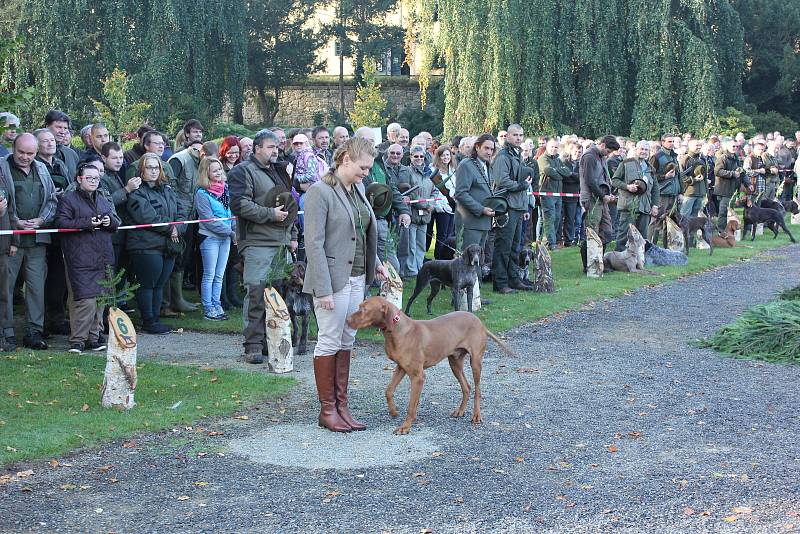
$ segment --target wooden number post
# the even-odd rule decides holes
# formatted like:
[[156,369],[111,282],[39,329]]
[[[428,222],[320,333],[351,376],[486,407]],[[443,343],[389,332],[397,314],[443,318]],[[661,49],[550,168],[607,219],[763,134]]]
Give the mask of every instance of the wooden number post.
[[271,371],[279,374],[291,372],[293,368],[293,350],[291,342],[291,325],[290,316],[286,304],[278,292],[273,287],[267,287],[264,292],[266,319],[266,334],[268,350],[268,361]]
[[684,252],[685,250],[685,246],[683,234],[679,226],[673,221],[671,217],[667,217],[666,222],[667,242],[669,250]]
[[389,275],[388,280],[381,283],[380,296],[383,297],[396,307],[402,309],[403,305],[403,281],[395,269],[390,262],[386,261],[385,260],[384,265]]
[[109,311],[109,326],[110,332],[107,351],[107,359],[102,389],[102,406],[128,410],[134,406],[134,393],[137,383],[137,339],[134,327],[130,319],[126,313],[113,306]]

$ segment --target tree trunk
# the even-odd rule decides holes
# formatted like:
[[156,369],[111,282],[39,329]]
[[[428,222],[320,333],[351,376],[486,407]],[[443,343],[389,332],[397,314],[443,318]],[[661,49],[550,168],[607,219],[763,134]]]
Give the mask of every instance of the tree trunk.
[[267,123],[274,126],[275,119],[279,111],[280,105],[280,88],[276,86],[274,89],[274,104],[270,115],[270,119]]
[[238,102],[233,105],[233,122],[239,124],[244,124],[243,113],[244,102]]

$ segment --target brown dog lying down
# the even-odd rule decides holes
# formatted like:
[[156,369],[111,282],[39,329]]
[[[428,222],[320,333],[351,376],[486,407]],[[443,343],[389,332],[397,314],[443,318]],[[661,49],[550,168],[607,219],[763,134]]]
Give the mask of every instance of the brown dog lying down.
[[480,384],[482,360],[487,344],[487,336],[494,340],[507,354],[514,355],[506,345],[487,329],[477,317],[469,312],[457,311],[429,320],[413,320],[382,297],[370,297],[360,304],[359,309],[347,318],[347,324],[352,328],[359,329],[376,325],[382,330],[385,340],[385,350],[388,358],[397,364],[386,391],[386,398],[390,416],[396,417],[398,412],[393,399],[394,391],[405,375],[409,376],[411,388],[406,419],[393,433],[406,435],[416,417],[425,376],[424,370],[447,358],[452,371],[461,387],[462,394],[461,403],[450,416],[461,417],[465,414],[471,388],[464,374],[464,357],[469,354],[475,389],[472,422],[477,424],[482,422],[480,407]]
[[716,247],[725,248],[733,248],[736,246],[735,233],[740,227],[739,221],[735,219],[732,219],[728,221],[725,232],[718,236],[714,235],[712,238],[713,245]]

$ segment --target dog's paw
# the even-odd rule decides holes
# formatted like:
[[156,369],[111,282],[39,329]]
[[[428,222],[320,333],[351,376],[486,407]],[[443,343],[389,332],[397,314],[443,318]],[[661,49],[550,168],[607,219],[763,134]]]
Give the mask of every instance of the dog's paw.
[[450,414],[450,416],[455,418],[462,417],[465,415],[465,410],[457,409]]
[[405,435],[409,433],[410,431],[410,425],[405,425],[405,424],[398,427],[394,430],[394,434],[397,435]]
[[472,424],[481,424],[483,421],[482,417],[479,413],[474,415],[473,416],[471,420]]

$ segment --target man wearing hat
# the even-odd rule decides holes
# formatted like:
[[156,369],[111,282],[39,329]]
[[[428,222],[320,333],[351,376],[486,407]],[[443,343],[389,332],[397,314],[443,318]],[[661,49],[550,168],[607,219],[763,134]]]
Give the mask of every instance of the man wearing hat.
[[20,125],[20,118],[9,112],[4,112],[0,114],[0,157],[7,157],[10,153],[9,149],[17,135]]
[[618,198],[617,205],[619,220],[616,236],[616,251],[625,251],[629,230],[629,225],[633,224],[642,235],[646,237],[650,222],[650,218],[658,215],[659,191],[647,159],[649,152],[649,143],[643,140],[637,143],[633,157],[624,160],[617,168],[612,180],[612,187],[618,191]]
[[244,260],[243,281],[247,292],[243,306],[245,362],[255,364],[262,363],[266,345],[264,294],[265,282],[274,257],[283,245],[293,251],[297,248],[297,229],[293,223],[297,214],[297,205],[291,193],[291,181],[286,170],[286,164],[277,162],[279,137],[271,130],[261,130],[254,138],[253,147],[254,151],[247,160],[234,167],[227,176],[231,194],[231,209],[238,218],[237,230],[238,249]]

